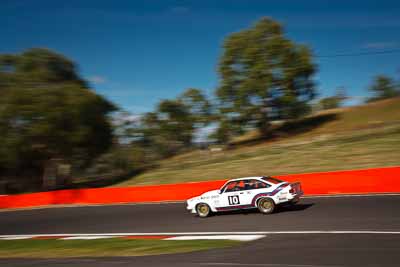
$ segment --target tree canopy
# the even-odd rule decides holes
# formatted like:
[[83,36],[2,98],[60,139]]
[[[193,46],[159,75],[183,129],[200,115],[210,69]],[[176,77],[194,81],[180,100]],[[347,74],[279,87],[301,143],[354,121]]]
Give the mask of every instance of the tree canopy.
[[314,83],[312,78],[316,68],[312,61],[312,56],[310,51],[306,46],[297,44],[285,37],[281,25],[269,18],[263,18],[252,27],[230,35],[225,40],[223,47],[223,54],[220,59],[218,71],[220,78],[220,84],[216,92],[218,98],[220,102],[220,110],[230,123],[236,124],[242,127],[256,127],[264,134],[268,133],[270,121],[276,119],[290,119],[300,117],[308,111],[308,102],[314,98],[315,94]]
[[60,158],[78,164],[85,164],[108,149],[112,141],[112,129],[107,115],[116,108],[113,104],[87,87],[85,82],[79,75],[73,62],[58,54],[46,49],[32,49],[20,54],[0,56],[0,94],[0,139],[2,143],[0,147],[0,174],[16,177],[29,174],[36,177],[41,175],[46,161],[53,158]]
[[192,146],[197,129],[207,125],[211,120],[211,105],[204,94],[199,89],[189,88],[175,99],[169,99],[160,101],[155,111],[146,113],[142,118],[138,131],[141,132],[141,139],[143,144],[148,147],[156,147],[157,151],[163,155],[167,156],[175,154],[181,150]]
[[373,97],[369,99],[369,101],[373,101],[383,99],[394,97],[400,95],[400,89],[393,79],[387,76],[383,75],[378,75],[373,79],[372,83],[369,88],[369,89],[374,95]]
[[14,82],[23,82],[30,85],[31,87],[44,86],[46,85],[70,82],[84,87],[87,85],[77,72],[75,64],[70,60],[62,55],[47,49],[41,48],[32,48],[20,54],[8,54],[0,55],[0,61],[2,76],[6,76]]
[[345,101],[347,97],[346,94],[345,89],[344,87],[340,87],[336,89],[336,91],[335,95],[327,97],[320,99],[318,103],[320,109],[325,110],[338,108],[342,106],[344,99]]

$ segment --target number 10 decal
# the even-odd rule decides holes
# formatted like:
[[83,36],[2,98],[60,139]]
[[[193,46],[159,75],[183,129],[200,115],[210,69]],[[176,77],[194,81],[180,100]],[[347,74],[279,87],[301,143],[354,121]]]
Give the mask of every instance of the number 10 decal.
[[228,199],[229,205],[235,205],[240,204],[239,196],[235,195],[237,196],[228,196]]

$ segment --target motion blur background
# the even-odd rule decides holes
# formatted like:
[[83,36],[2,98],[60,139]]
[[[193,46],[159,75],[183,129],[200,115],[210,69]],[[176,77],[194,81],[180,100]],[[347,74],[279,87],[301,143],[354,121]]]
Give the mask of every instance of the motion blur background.
[[400,88],[399,84],[400,26],[400,4],[396,1],[120,1],[18,1],[2,0],[0,4],[0,25],[2,37],[0,44],[0,194],[6,194],[72,188],[153,184],[222,179],[253,175],[271,175],[400,165]]

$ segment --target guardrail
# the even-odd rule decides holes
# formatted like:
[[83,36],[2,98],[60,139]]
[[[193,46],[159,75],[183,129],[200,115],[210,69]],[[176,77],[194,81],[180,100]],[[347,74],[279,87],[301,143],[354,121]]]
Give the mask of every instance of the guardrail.
[[[88,204],[142,203],[147,202],[157,202],[182,201],[210,190],[219,188],[226,180],[219,180],[217,181],[210,181],[176,184],[126,187],[64,190],[27,194],[0,196],[0,209],[6,209],[35,207],[53,205]],[[400,192],[400,166],[380,168],[357,170],[311,173],[275,176],[289,182],[300,181],[305,195],[354,194],[385,193],[396,193]]]

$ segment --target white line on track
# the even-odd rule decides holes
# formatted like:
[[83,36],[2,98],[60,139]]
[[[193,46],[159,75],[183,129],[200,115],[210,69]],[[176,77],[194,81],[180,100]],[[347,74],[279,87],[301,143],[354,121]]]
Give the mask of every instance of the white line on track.
[[107,236],[109,235],[105,236],[103,235],[95,236],[88,236],[84,235],[86,236],[73,236],[61,238],[59,239],[64,240],[87,240],[100,239],[104,239],[111,238],[114,236]]
[[245,232],[164,232],[156,233],[152,232],[130,233],[93,233],[89,234],[85,233],[73,233],[51,234],[40,234],[18,235],[0,235],[0,239],[7,238],[16,238],[20,237],[22,238],[51,237],[80,236],[91,237],[102,236],[100,237],[111,236],[115,237],[128,236],[182,236],[191,235],[195,236],[210,235],[268,235],[291,234],[381,234],[396,235],[400,235],[400,231],[377,231],[373,230],[355,231],[341,231],[336,230],[332,231],[267,231]]
[[187,235],[183,236],[177,236],[163,239],[166,240],[227,240],[246,241],[252,241],[260,239],[266,237],[266,235]]

